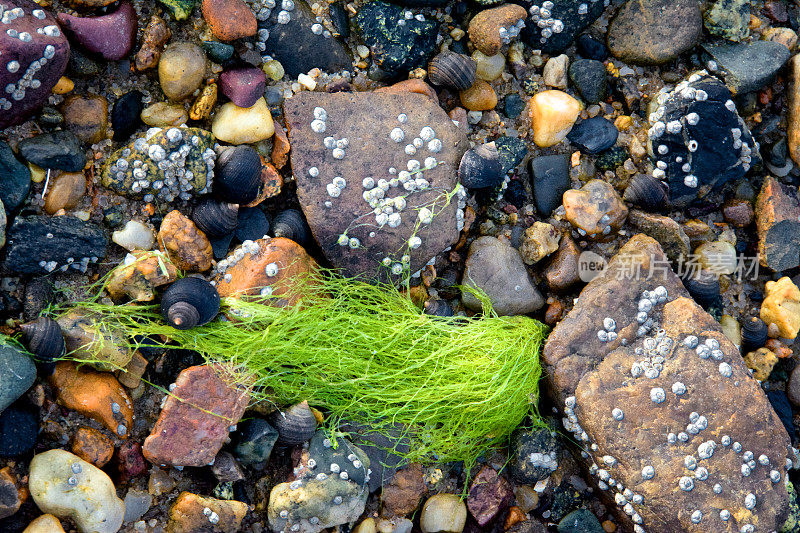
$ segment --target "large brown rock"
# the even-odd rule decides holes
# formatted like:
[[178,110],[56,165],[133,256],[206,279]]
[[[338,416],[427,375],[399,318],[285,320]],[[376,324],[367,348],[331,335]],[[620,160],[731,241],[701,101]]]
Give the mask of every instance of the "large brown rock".
[[142,451],[146,459],[155,465],[187,466],[204,467],[214,458],[228,436],[229,427],[236,424],[240,419],[249,401],[249,389],[231,385],[232,376],[225,374],[226,370],[218,366],[191,366],[180,373],[151,433],[145,440]]
[[402,274],[407,265],[412,273],[421,268],[429,259],[456,242],[463,220],[458,213],[464,190],[457,196],[457,170],[462,154],[468,147],[466,137],[435,102],[420,94],[302,92],[287,100],[284,106],[291,150],[291,163],[300,203],[313,233],[327,258],[346,275]]
[[[622,247],[602,274],[590,282],[582,292],[575,307],[550,335],[542,356],[546,375],[557,402],[563,407],[565,426],[584,442],[591,473],[597,476],[597,485],[618,503],[621,517],[637,532],[779,531],[788,514],[788,498],[785,486],[787,458],[794,456],[785,430],[758,383],[751,377],[736,347],[726,338],[717,322],[693,302],[672,270],[661,268],[669,262],[655,240],[638,234]],[[637,319],[638,312],[646,325],[652,319],[651,329],[646,332]],[[641,276],[628,275],[639,269]]]

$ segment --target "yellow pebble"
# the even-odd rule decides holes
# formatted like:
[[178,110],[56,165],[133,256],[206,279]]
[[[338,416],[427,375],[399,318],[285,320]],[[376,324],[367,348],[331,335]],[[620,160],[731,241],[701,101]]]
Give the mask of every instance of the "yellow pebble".
[[37,166],[31,163],[27,163],[31,174],[31,180],[36,183],[41,183],[45,178],[47,174],[47,170]]
[[70,92],[74,89],[74,82],[65,76],[62,76],[58,81],[54,87],[52,91],[54,94],[61,95],[66,94]]
[[497,96],[491,85],[485,81],[478,79],[470,88],[460,92],[460,98],[462,105],[471,111],[485,111],[493,109],[497,104]]
[[755,351],[747,353],[744,358],[747,367],[753,370],[753,375],[757,380],[762,381],[768,379],[775,365],[778,361],[778,356],[767,348],[762,347]]
[[792,339],[796,338],[800,329],[800,289],[787,277],[783,277],[776,281],[767,281],[766,286],[766,296],[761,306],[760,317],[767,324],[774,324],[777,328],[780,336],[785,338]]
[[538,93],[530,99],[528,112],[534,133],[534,142],[541,147],[548,147],[560,143],[568,134],[578,117],[582,107],[580,102],[566,93],[558,90],[549,90]]
[[626,115],[621,115],[615,119],[614,123],[618,130],[622,131],[626,130],[632,126],[633,121],[631,117]]

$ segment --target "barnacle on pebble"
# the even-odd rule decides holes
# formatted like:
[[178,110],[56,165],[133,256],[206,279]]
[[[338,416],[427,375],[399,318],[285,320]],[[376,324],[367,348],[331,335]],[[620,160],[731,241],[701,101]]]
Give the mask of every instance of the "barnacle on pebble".
[[216,155],[214,151],[214,138],[210,132],[197,128],[172,127],[168,128],[152,128],[122,148],[113,153],[107,160],[102,173],[102,183],[122,195],[151,201],[172,202],[178,198],[187,200],[196,194],[208,193],[213,178]]
[[759,146],[738,114],[730,92],[722,82],[702,71],[681,82],[672,91],[659,93],[653,105],[656,109],[648,116],[651,126],[648,133],[650,147],[655,161],[653,177],[668,182],[672,205],[684,206],[701,196],[731,180],[743,177],[758,159]]

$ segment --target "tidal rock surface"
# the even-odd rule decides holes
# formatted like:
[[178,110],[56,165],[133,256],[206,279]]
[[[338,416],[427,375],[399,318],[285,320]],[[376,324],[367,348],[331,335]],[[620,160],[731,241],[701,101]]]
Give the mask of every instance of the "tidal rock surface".
[[584,443],[588,465],[600,488],[618,504],[620,517],[636,532],[772,531],[781,529],[789,511],[785,472],[794,456],[787,433],[756,379],[752,378],[737,349],[724,335],[719,324],[690,298],[676,275],[667,267],[668,259],[654,239],[638,234],[622,247],[602,274],[585,286],[574,309],[556,327],[545,345],[543,360],[548,383],[563,410],[565,427]]

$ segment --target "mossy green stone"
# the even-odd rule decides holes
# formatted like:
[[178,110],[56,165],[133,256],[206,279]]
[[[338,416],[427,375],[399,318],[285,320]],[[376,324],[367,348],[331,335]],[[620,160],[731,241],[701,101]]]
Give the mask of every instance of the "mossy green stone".
[[172,13],[176,20],[184,20],[189,17],[196,3],[196,0],[159,0],[159,2],[168,8]]

